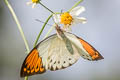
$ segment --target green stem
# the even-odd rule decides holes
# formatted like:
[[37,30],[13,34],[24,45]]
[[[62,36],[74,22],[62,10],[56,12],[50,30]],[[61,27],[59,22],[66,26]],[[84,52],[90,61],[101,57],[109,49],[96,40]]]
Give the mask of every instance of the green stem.
[[71,9],[68,10],[69,13],[73,8],[74,8],[80,4],[83,0],[79,0],[78,2],[73,5]]
[[46,9],[52,13],[55,13],[43,4],[40,2],[38,3],[41,5]]
[[[22,37],[26,47],[27,53],[31,52],[30,51],[27,40],[26,39],[23,31],[18,19],[12,7],[8,1],[6,0],[4,0],[10,11],[17,25]],[[28,77],[26,75],[25,80],[28,80]]]
[[34,44],[34,48],[35,47],[40,37],[40,36],[42,33],[45,27],[49,20],[52,16],[54,14],[51,14],[47,19],[42,27],[42,28],[39,33],[39,35],[38,35],[36,40]]
[[18,19],[13,9],[8,1],[9,0],[4,0],[10,11],[17,25],[23,39],[26,47],[27,52],[31,51],[29,49],[28,43],[24,35],[24,33]]
[[28,76],[25,76],[25,80],[28,80]]

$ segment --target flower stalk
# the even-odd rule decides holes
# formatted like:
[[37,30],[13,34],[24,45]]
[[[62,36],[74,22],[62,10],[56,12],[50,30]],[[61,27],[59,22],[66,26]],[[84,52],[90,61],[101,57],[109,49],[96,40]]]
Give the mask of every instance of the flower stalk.
[[75,3],[72,7],[73,8],[71,8],[67,11],[69,12],[74,8],[80,4],[83,0],[79,0],[79,1]]
[[4,1],[9,9],[16,23],[20,33],[24,42],[26,47],[27,52],[28,54],[30,50],[28,44],[28,43],[26,39],[23,31],[18,19],[12,7],[8,1],[9,0],[4,0]]
[[[27,40],[26,39],[23,31],[18,19],[12,7],[8,1],[9,0],[4,0],[5,3],[9,9],[16,23],[20,33],[24,42],[27,52],[28,54],[30,51]],[[25,80],[28,80],[28,77],[26,75]]]
[[55,13],[43,4],[41,2],[37,2],[46,9],[53,14]]
[[35,47],[43,31],[46,25],[52,16],[54,14],[51,14],[46,20],[42,27],[42,28],[39,33],[36,40],[35,39],[34,47]]

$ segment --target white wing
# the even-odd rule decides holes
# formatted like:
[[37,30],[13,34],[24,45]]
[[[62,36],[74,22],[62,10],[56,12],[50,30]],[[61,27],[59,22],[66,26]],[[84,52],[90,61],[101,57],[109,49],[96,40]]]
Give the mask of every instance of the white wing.
[[53,35],[47,38],[40,43],[38,44],[37,49],[39,52],[39,56],[42,57],[43,67],[44,65],[45,69],[56,70],[60,69],[65,68],[73,64],[79,59],[80,55],[78,52],[77,48],[72,44],[72,47],[74,52],[75,53],[71,54],[66,47],[66,45],[63,40],[62,40],[59,38],[58,37],[56,34]]
[[76,36],[70,33],[64,32],[65,35],[76,48],[78,51],[78,52],[82,58],[83,57],[85,59],[92,61],[97,60],[104,59],[102,55],[92,46],[88,43],[79,37]]
[[55,33],[54,35],[48,37],[38,44],[37,49],[39,52],[39,56],[42,57],[43,67],[44,65],[45,69],[56,70],[60,69],[65,68],[73,64],[78,60],[80,56],[86,59],[91,61],[103,59],[103,58],[99,52],[88,43],[82,39],[78,37],[73,34],[66,32],[64,32],[64,34],[68,40],[69,40],[72,45],[73,50],[73,54],[72,55],[68,49],[67,50],[66,43],[65,44],[64,40],[62,40],[59,38],[58,37]]
[[35,74],[40,74],[44,72],[48,69],[53,70],[57,70],[65,68],[75,63],[79,58],[81,55],[84,58],[92,61],[97,60],[103,59],[102,55],[93,47],[88,43],[82,39],[70,33],[64,32],[61,31],[63,30],[58,30],[61,38],[58,37],[57,34],[55,34],[51,36],[48,37],[39,43],[36,47],[31,50],[31,51],[25,59],[21,69],[21,77],[34,75]]
[[[92,60],[91,56],[89,54],[84,48],[82,44],[81,44],[79,39],[74,35],[70,33],[64,32],[65,35],[72,43],[77,49],[80,55],[81,56],[86,59],[91,60]],[[84,55],[84,56],[83,57],[83,55]]]
[[103,59],[102,55],[94,48],[88,43],[82,39],[70,33],[64,32],[64,36],[62,32],[62,40],[55,34],[51,36],[50,36],[39,43],[36,47],[31,50],[31,51],[25,59],[21,69],[21,77],[30,76],[36,74],[40,74],[44,72],[48,69],[53,70],[57,70],[65,68],[75,63],[79,58],[81,55],[84,58],[92,61],[97,60]]

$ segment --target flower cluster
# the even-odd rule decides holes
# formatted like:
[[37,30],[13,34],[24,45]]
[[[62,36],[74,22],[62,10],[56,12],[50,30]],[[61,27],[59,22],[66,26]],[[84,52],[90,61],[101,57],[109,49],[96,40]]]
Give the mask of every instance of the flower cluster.
[[39,0],[33,0],[28,2],[27,1],[27,5],[28,5],[32,4],[32,8],[33,8],[41,1]]
[[64,28],[68,28],[73,25],[75,24],[82,23],[82,24],[86,23],[86,18],[82,17],[79,17],[80,14],[85,11],[85,8],[83,6],[79,6],[74,8],[69,12],[65,12],[60,14],[54,14],[54,16],[53,16],[56,23],[59,24],[63,24],[64,26]]
[[[68,11],[61,13],[56,13],[58,14],[54,13],[53,14],[53,18],[55,23],[59,25],[59,24],[63,24],[64,28],[63,26],[63,29],[67,29],[65,30],[70,29],[70,27],[76,24],[81,23],[83,24],[86,23],[86,18],[82,17],[79,17],[80,14],[85,11],[85,8],[82,6],[78,6],[76,7],[75,7],[69,11]],[[42,6],[46,8],[47,9],[52,12],[51,10],[44,6],[40,1],[41,0],[33,0],[29,2],[27,2],[28,5],[33,4],[32,7],[32,8],[36,7],[34,6],[39,3],[42,4]]]

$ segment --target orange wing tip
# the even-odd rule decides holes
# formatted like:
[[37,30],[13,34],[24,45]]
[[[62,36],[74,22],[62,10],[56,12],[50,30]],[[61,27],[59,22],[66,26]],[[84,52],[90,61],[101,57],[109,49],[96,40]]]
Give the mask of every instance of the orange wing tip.
[[42,59],[43,58],[39,57],[39,53],[37,49],[33,49],[28,55],[24,61],[24,62],[21,69],[21,76],[20,74],[21,77],[30,76],[36,74],[40,74],[44,72],[45,72],[45,68],[43,68]]
[[84,48],[89,54],[92,58],[92,60],[97,60],[104,59],[102,55],[93,47],[88,43],[85,41],[81,39],[80,40],[80,41]]
[[101,54],[97,52],[96,51],[94,55],[90,55],[92,56],[92,60],[99,60],[104,59],[102,55],[99,55]]

